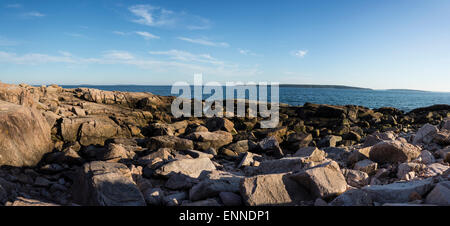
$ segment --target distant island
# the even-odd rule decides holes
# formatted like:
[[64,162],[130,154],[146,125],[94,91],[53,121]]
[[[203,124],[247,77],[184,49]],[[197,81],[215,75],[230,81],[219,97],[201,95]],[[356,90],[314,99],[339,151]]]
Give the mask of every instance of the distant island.
[[300,84],[280,84],[279,87],[286,87],[303,88],[325,88],[342,89],[350,89],[367,90],[373,90],[369,88],[356,87],[340,85],[318,85]]

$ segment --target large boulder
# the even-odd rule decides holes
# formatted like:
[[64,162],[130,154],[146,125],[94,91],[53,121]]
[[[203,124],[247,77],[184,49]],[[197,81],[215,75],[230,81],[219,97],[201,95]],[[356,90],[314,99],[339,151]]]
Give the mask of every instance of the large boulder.
[[103,145],[106,140],[113,138],[126,138],[131,137],[131,133],[126,129],[121,128],[120,126],[111,119],[107,117],[81,117],[77,118],[64,118],[61,123],[61,135],[65,142],[72,142],[79,141],[82,145],[86,146],[91,145]]
[[191,201],[196,201],[214,197],[219,195],[222,192],[232,192],[236,193],[239,192],[240,182],[243,177],[239,175],[235,175],[227,172],[214,171],[204,178],[200,178],[201,182],[193,186],[189,192],[189,196]]
[[283,173],[281,174],[271,174],[255,176],[242,179],[240,186],[240,192],[244,202],[248,206],[263,206],[286,205],[299,205],[301,201],[312,200],[307,191],[301,186],[289,177],[289,174]]
[[132,179],[130,170],[123,164],[119,163],[115,163],[95,161],[95,162],[86,163],[83,167],[79,169],[77,177],[75,179],[72,191],[74,202],[82,205],[101,206],[144,206],[145,202],[144,198],[137,186]]
[[408,143],[398,140],[393,141],[384,141],[377,144],[373,146],[369,154],[369,157],[371,160],[381,164],[387,163],[408,162],[420,156],[421,151],[418,147]]
[[291,178],[307,189],[315,198],[326,198],[334,196],[341,194],[345,192],[347,188],[347,183],[345,178],[342,173],[338,164],[334,161],[330,161],[292,175]]
[[165,177],[169,177],[176,173],[180,173],[184,175],[188,176],[192,178],[198,178],[203,171],[212,171],[216,169],[212,161],[208,158],[199,158],[197,159],[179,159],[170,162],[162,166],[156,170],[156,174]]
[[44,154],[50,152],[53,147],[51,140],[51,129],[46,120],[39,111],[31,108],[10,103],[2,101],[0,101],[0,165],[7,165],[19,167],[30,166],[34,166],[40,161]]
[[413,144],[419,144],[421,143],[428,144],[432,141],[434,137],[437,133],[439,131],[437,127],[427,123],[419,129],[415,135],[413,142]]

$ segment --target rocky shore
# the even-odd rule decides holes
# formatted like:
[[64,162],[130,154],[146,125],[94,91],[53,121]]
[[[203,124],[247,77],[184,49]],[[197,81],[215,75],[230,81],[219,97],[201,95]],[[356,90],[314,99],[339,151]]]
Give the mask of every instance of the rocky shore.
[[308,103],[301,107],[281,106],[279,127],[271,129],[260,129],[260,118],[173,118],[169,110],[174,97],[166,97],[145,93],[112,92],[86,88],[64,89],[56,85],[37,87],[26,85],[10,85],[0,83],[0,205],[13,206],[36,205],[163,206],[258,206],[262,205],[329,206],[450,205],[450,105],[438,105],[406,112],[393,108],[371,109],[359,106],[333,106]]

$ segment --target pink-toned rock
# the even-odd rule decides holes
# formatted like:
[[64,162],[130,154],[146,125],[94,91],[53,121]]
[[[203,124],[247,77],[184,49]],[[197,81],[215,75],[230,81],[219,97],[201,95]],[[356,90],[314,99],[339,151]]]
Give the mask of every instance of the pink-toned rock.
[[396,140],[394,141],[387,141],[381,142],[373,146],[369,154],[369,157],[371,160],[381,164],[386,163],[408,162],[420,156],[421,151],[418,147],[408,143]]
[[14,104],[8,102],[0,101],[0,165],[8,165],[20,167],[27,166],[34,166],[40,161],[44,154],[50,152],[53,147],[51,140],[51,133],[49,125],[47,121],[40,112],[34,109],[27,107]]

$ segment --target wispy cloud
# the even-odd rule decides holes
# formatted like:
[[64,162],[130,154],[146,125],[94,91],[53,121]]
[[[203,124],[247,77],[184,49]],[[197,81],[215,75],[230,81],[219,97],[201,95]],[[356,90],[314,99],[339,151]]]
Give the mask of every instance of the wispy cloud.
[[247,49],[238,49],[238,52],[243,55],[256,56],[262,56],[259,54],[253,53],[253,52]]
[[131,60],[136,58],[130,53],[126,51],[110,50],[111,51],[106,51],[104,55],[103,53],[103,57],[107,59],[120,60]]
[[128,35],[131,33],[119,31],[114,31],[112,33],[117,35],[126,36],[124,35]]
[[22,5],[20,4],[8,4],[4,7],[7,8],[22,8]]
[[33,12],[29,12],[23,13],[21,14],[22,18],[41,18],[46,16],[45,14],[35,11],[31,11]]
[[206,63],[216,65],[221,65],[225,64],[221,61],[220,61],[208,54],[194,54],[186,51],[178,50],[172,49],[174,50],[164,51],[150,51],[149,53],[153,55],[162,55],[169,56],[171,59],[176,60],[188,62],[195,62]]
[[222,77],[227,76],[234,76],[240,78],[244,76],[249,76],[256,75],[261,73],[257,66],[243,67],[237,64],[222,62],[212,57],[208,54],[194,54],[187,52],[178,50],[160,51],[149,52],[153,55],[166,55],[171,59],[152,59],[136,56],[126,51],[115,50],[111,50],[102,53],[101,57],[95,58],[84,58],[75,56],[68,52],[60,51],[60,55],[53,55],[37,53],[29,53],[22,55],[14,53],[0,51],[0,63],[26,65],[36,65],[54,63],[62,63],[74,65],[87,65],[91,64],[114,65],[125,65],[134,66],[146,70],[150,70],[156,72],[191,74],[196,73],[203,73]]
[[290,53],[294,56],[299,58],[303,58],[307,55],[308,51],[309,50],[295,50],[297,51],[293,51]]
[[182,28],[192,30],[207,29],[211,27],[211,23],[208,19],[198,16],[189,14],[185,12],[176,12],[159,7],[146,4],[148,5],[136,5],[129,7],[129,11],[137,18],[132,20],[133,22],[144,25],[153,27],[176,28]]
[[224,42],[215,42],[205,39],[195,39],[184,37],[178,37],[178,39],[184,41],[192,43],[197,44],[208,46],[221,47],[229,47],[230,45],[228,43]]
[[140,31],[136,31],[135,33],[141,36],[145,39],[147,40],[154,39],[158,39],[161,37],[152,34],[148,32]]

